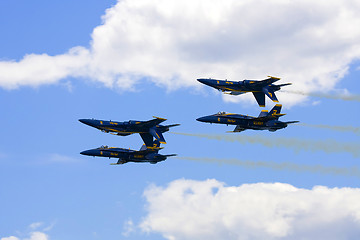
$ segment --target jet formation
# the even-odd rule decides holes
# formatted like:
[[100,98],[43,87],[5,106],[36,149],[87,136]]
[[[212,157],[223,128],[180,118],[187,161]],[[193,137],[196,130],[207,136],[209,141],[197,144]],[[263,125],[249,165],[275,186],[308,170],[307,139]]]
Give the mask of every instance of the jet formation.
[[79,121],[87,125],[98,129],[106,133],[110,133],[114,135],[123,136],[132,135],[130,134],[139,133],[144,142],[147,147],[153,147],[153,138],[154,138],[163,144],[167,144],[162,134],[163,133],[168,131],[172,127],[178,126],[181,124],[163,125],[158,125],[161,123],[167,120],[167,119],[156,117],[154,119],[146,121],[131,120],[122,122],[101,120],[93,119],[79,119]]
[[204,78],[196,79],[200,82],[204,84],[219,90],[227,94],[234,95],[238,95],[243,94],[248,92],[252,92],[257,102],[260,107],[265,107],[265,94],[274,102],[279,102],[274,92],[280,90],[284,86],[291,85],[291,83],[287,83],[278,85],[274,85],[273,83],[280,80],[280,78],[269,76],[268,75],[269,79],[259,80],[252,80],[234,81],[211,79],[212,78],[206,79]]
[[[124,164],[128,162],[136,162],[141,163],[148,162],[152,164],[155,164],[159,162],[167,159],[167,157],[176,156],[176,154],[162,155],[157,152],[162,148],[158,147],[147,148],[144,144],[139,151],[129,149],[112,147],[104,146],[97,148],[84,151],[79,154],[93,156],[113,158],[118,158],[118,161],[115,163],[111,163],[111,165],[117,165]],[[161,144],[156,140],[156,146]]]
[[215,114],[198,118],[196,120],[201,122],[221,124],[232,125],[236,125],[235,129],[230,132],[241,132],[247,129],[260,130],[268,130],[272,132],[280,129],[285,128],[292,123],[296,123],[299,121],[295,121],[283,122],[278,120],[280,117],[286,115],[281,113],[282,104],[276,104],[269,113],[266,109],[261,111],[258,117],[254,117],[246,115],[237,114],[222,112]]
[[[172,127],[178,126],[181,124],[163,125],[159,125],[168,119],[153,117],[155,118],[147,121],[131,120],[122,122],[91,119],[79,119],[80,122],[100,130],[103,132],[119,136],[124,136],[139,133],[144,143],[139,151],[129,149],[114,147],[102,146],[98,148],[83,151],[79,154],[90,156],[114,158],[119,160],[115,163],[111,163],[111,165],[118,165],[130,162],[147,162],[154,164],[163,161],[172,156],[176,156],[176,154],[163,155],[158,153],[161,149],[160,144],[166,144],[163,133],[168,131]],[[198,118],[196,120],[201,122],[231,125],[236,125],[235,129],[229,132],[241,132],[247,129],[260,130],[268,130],[272,132],[285,128],[290,124],[299,122],[295,121],[282,122],[278,118],[286,114],[281,114],[282,104],[276,104],[270,111],[262,110],[258,117],[222,112],[215,114]],[[254,80],[232,81],[211,79],[197,79],[199,82],[217,89],[225,93],[233,95],[239,95],[248,92],[252,92],[259,106],[265,107],[265,94],[274,102],[279,102],[274,92],[281,89],[281,87],[292,84],[288,83],[277,85],[272,84],[281,79],[269,76],[269,78],[260,81]]]
[[91,156],[114,158],[118,158],[117,163],[112,163],[112,165],[117,165],[129,162],[148,162],[155,165],[158,162],[166,160],[169,156],[176,156],[176,154],[162,155],[157,152],[163,148],[159,147],[161,143],[166,143],[162,133],[169,131],[170,127],[178,126],[181,124],[164,125],[160,125],[160,123],[166,121],[167,119],[156,117],[154,119],[146,121],[131,120],[123,122],[111,121],[92,119],[79,119],[79,121],[87,125],[98,129],[106,133],[110,133],[114,135],[123,136],[139,133],[145,144],[141,147],[139,151],[122,148],[103,146],[97,148],[83,151],[79,154]]

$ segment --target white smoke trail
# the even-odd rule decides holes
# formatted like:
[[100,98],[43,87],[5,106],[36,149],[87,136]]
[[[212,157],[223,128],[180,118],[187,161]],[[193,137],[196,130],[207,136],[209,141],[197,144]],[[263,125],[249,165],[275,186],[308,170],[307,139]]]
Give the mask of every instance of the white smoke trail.
[[281,90],[281,92],[296,94],[307,96],[323,98],[338,100],[353,101],[360,101],[360,95],[356,94],[337,94],[339,93],[332,94],[313,92],[295,91],[287,90]]
[[240,135],[236,135],[212,134],[214,135],[206,134],[180,133],[175,132],[171,132],[171,133],[180,135],[197,137],[200,138],[212,139],[220,141],[237,142],[242,144],[251,143],[259,144],[263,145],[267,147],[282,147],[286,148],[291,149],[297,152],[302,150],[305,151],[322,151],[328,153],[337,153],[344,152],[352,154],[355,158],[360,156],[360,143],[344,143],[329,139],[330,140],[315,140],[294,138],[276,137],[252,136]]
[[335,167],[327,167],[319,165],[309,165],[297,164],[289,162],[284,162],[280,163],[269,161],[255,161],[235,159],[204,158],[184,157],[175,157],[178,159],[193,161],[197,161],[211,163],[226,164],[231,165],[235,165],[248,168],[269,168],[275,170],[289,170],[299,172],[309,172],[314,173],[325,174],[357,177],[360,178],[360,170],[357,166],[347,168]]
[[327,129],[335,131],[344,132],[351,132],[355,134],[360,135],[360,127],[346,126],[337,126],[331,125],[315,124],[299,123],[295,124],[299,126],[304,126],[308,127],[317,128]]

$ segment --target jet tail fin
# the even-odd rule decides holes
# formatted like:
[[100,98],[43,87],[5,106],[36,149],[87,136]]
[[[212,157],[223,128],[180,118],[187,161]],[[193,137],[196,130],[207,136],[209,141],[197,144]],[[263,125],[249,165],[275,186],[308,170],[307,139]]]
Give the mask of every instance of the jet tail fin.
[[[139,149],[141,150],[139,151],[144,150],[144,151],[147,150],[156,151],[157,152],[161,149],[159,140],[156,140],[154,141],[152,146],[145,146],[145,148],[146,149]],[[144,144],[143,146],[142,148],[144,147]]]
[[157,140],[161,143],[166,144],[166,142],[159,128],[153,127],[151,129],[150,127],[149,133]]
[[266,110],[262,110],[259,115],[258,118],[262,117],[266,117],[268,115],[268,111]]
[[267,95],[273,102],[278,102],[278,100],[275,94],[273,89],[271,87],[267,86],[262,88],[263,93]]
[[275,117],[273,118],[277,119],[282,116],[286,115],[287,114],[283,114],[279,113],[281,112],[282,105],[280,104],[276,104],[271,110],[268,115],[270,117]]
[[253,92],[253,94],[257,102],[260,107],[265,107],[265,94],[262,92]]
[[140,149],[139,151],[142,151],[147,150],[147,146],[144,144],[143,144]]

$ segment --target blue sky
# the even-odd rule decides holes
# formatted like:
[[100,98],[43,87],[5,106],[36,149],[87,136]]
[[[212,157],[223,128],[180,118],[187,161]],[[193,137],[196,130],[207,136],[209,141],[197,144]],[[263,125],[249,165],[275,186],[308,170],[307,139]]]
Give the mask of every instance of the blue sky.
[[[320,149],[312,151],[300,147],[297,152],[288,147],[268,147],[260,144],[223,141],[165,133],[166,144],[162,154],[178,154],[181,158],[172,158],[155,165],[130,163],[120,166],[109,166],[117,160],[81,156],[79,152],[103,145],[139,149],[143,143],[139,135],[120,137],[102,133],[77,121],[81,118],[92,118],[118,120],[148,120],[155,116],[167,118],[166,124],[181,123],[172,131],[183,133],[197,133],[222,136],[235,127],[200,123],[196,118],[222,111],[257,116],[261,110],[250,95],[229,99],[212,89],[197,82],[195,78],[206,77],[237,79],[260,79],[270,75],[282,77],[281,82],[292,82],[291,91],[316,92],[341,98],[343,94],[359,95],[359,30],[353,26],[359,18],[350,13],[359,6],[355,2],[331,3],[323,10],[321,3],[313,7],[315,14],[308,10],[308,2],[279,5],[275,2],[262,2],[256,12],[259,16],[271,9],[278,11],[266,27],[266,20],[250,13],[242,15],[247,24],[236,18],[257,1],[244,1],[242,5],[230,0],[227,6],[215,0],[209,4],[203,1],[102,1],[39,1],[4,1],[0,3],[0,101],[2,105],[0,159],[0,239],[200,239],[222,236],[231,239],[265,239],[297,239],[296,236],[325,238],[323,231],[332,229],[330,238],[354,239],[360,228],[359,191],[359,151],[326,152]],[[327,147],[335,141],[340,145],[359,146],[359,102],[306,96],[279,92],[278,97],[283,106],[284,121],[298,120],[306,124],[356,127],[358,133],[293,125],[277,132],[247,131],[237,134],[272,139],[299,139],[305,142],[316,141]],[[319,168],[314,171],[256,167],[252,168],[226,163],[228,159],[294,164],[299,167]],[[239,197],[248,195],[251,200],[260,196],[269,212],[263,219],[253,206]],[[321,211],[309,211],[325,199],[330,199],[323,212],[335,212],[328,223],[320,218]],[[183,158],[215,158],[223,164],[187,160]],[[279,213],[266,204],[276,201],[285,214],[278,220]],[[314,221],[313,228],[303,225],[302,218]],[[214,223],[218,230],[203,233],[202,229],[212,229]],[[341,174],[332,174],[325,170],[331,167]],[[230,198],[223,192],[232,192],[239,194]],[[269,109],[275,104],[268,101],[265,108]],[[333,16],[341,8],[344,14]],[[234,209],[231,200],[238,199]],[[218,219],[209,223],[203,219]],[[346,174],[352,170],[357,176]],[[288,19],[294,9],[299,9]],[[329,36],[323,43],[323,35]],[[31,54],[27,62],[23,59]]]

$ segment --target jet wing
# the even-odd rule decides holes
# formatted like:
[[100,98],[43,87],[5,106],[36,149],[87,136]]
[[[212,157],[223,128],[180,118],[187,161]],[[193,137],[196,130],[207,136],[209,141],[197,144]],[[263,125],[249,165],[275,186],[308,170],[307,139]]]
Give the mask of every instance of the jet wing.
[[228,92],[223,92],[230,95],[238,95],[245,94],[245,92],[233,91],[230,92],[226,93]]
[[159,124],[167,120],[167,119],[156,117],[154,116],[155,119],[154,119],[147,121],[141,122],[137,124],[140,127],[146,127],[150,128]]
[[234,132],[241,132],[245,130],[247,129],[243,128],[239,125],[237,125],[233,131]]
[[251,85],[254,86],[266,86],[270,85],[275,82],[280,80],[280,78],[273,77],[271,76],[267,76],[270,78],[258,81],[255,81],[251,82]]

